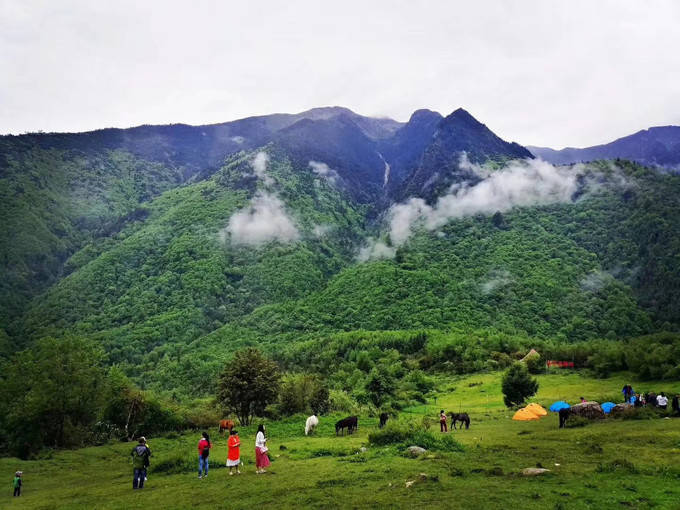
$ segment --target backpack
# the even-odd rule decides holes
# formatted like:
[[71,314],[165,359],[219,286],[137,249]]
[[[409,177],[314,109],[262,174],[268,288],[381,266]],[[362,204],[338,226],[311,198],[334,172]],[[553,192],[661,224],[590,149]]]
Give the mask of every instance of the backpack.
[[211,445],[210,443],[207,443],[204,447],[202,451],[201,456],[203,459],[207,459],[209,456],[209,452]]
[[146,446],[140,445],[133,449],[132,455],[133,459],[133,467],[136,469],[144,469],[147,464],[147,459],[148,455]]

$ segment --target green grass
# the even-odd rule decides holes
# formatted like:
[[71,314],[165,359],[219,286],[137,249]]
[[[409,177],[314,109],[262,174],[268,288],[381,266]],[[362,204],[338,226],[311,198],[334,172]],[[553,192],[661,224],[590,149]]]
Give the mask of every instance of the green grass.
[[[241,476],[228,476],[224,464],[226,457],[226,439],[215,434],[210,477],[199,482],[195,473],[197,432],[166,438],[148,438],[154,453],[146,489],[133,492],[131,488],[131,467],[127,454],[133,445],[118,443],[72,451],[57,452],[41,460],[27,462],[8,458],[0,459],[0,471],[6,475],[6,490],[0,496],[0,508],[62,509],[215,508],[257,508],[270,504],[280,508],[424,508],[444,505],[448,508],[520,508],[553,509],[649,508],[678,509],[680,498],[680,467],[676,461],[680,452],[680,419],[606,420],[579,428],[559,430],[554,413],[536,422],[513,422],[510,411],[503,408],[499,372],[461,377],[439,376],[437,402],[403,411],[398,419],[408,422],[422,421],[423,414],[435,418],[439,409],[468,411],[472,419],[471,429],[451,433],[463,446],[463,451],[430,451],[420,459],[404,458],[397,446],[369,446],[367,434],[377,428],[377,419],[360,416],[357,434],[335,438],[333,425],[338,416],[323,416],[315,437],[304,438],[304,416],[267,424],[273,463],[268,475],[255,475],[253,461],[254,426],[240,428],[245,465]],[[581,396],[616,395],[628,377],[623,373],[602,381],[575,374],[539,375],[540,389],[534,400],[546,406],[559,398],[574,402]],[[10,482],[14,470],[24,470],[25,493],[20,500],[12,500]],[[680,391],[680,383],[631,382],[637,390]],[[528,479],[517,474],[524,468],[538,465],[551,469],[550,475]],[[428,480],[417,481],[419,473],[427,473]],[[408,480],[417,480],[411,487],[404,485]],[[434,421],[430,431],[438,435]]]

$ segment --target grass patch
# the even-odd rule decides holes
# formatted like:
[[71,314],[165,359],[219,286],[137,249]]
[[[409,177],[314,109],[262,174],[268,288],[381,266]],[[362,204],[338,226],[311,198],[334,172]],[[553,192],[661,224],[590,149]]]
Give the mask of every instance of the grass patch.
[[418,425],[418,422],[412,420],[408,421],[395,421],[387,424],[384,428],[369,433],[368,439],[371,444],[377,446],[395,445],[402,449],[411,446],[418,446],[427,450],[450,452],[463,451],[462,445],[454,438],[453,434],[444,434],[436,432],[431,432]]

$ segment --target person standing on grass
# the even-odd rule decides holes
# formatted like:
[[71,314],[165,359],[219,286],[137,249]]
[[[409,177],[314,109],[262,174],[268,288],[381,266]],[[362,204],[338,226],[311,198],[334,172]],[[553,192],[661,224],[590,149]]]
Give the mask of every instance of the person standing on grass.
[[665,410],[667,409],[668,399],[663,391],[661,394],[657,396],[657,406],[662,409]]
[[230,436],[228,440],[228,456],[226,464],[229,468],[229,475],[233,475],[233,468],[236,467],[237,474],[240,474],[240,441],[237,430],[232,429],[230,432]]
[[198,446],[199,463],[198,474],[198,478],[201,479],[208,476],[209,462],[209,456],[212,445],[210,441],[209,436],[207,432],[203,432],[202,437],[199,441]]
[[255,445],[256,467],[256,473],[259,474],[266,472],[265,468],[270,466],[270,460],[267,453],[268,449],[266,445],[267,441],[265,434],[265,429],[263,424],[258,425],[258,431],[256,437]]
[[680,415],[680,402],[679,395],[676,394],[673,398],[672,401],[671,407],[675,415]]
[[18,497],[21,495],[22,479],[22,473],[21,471],[17,471],[13,480],[13,490],[14,488],[13,495],[14,497]]
[[442,432],[446,432],[448,431],[447,426],[447,417],[443,409],[440,412],[440,431]]
[[146,471],[149,465],[149,461],[150,451],[145,443],[146,441],[143,436],[139,438],[138,443],[132,450],[131,454],[133,465],[133,489],[143,489],[146,476]]

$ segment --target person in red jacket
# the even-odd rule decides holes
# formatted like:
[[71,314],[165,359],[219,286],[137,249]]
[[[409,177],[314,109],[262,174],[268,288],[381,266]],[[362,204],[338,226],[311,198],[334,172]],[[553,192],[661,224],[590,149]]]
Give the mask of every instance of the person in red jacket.
[[233,475],[233,469],[235,466],[238,474],[240,474],[240,468],[239,470],[240,460],[240,441],[237,430],[232,429],[230,432],[230,436],[228,442],[228,456],[226,464],[229,468],[229,475]]
[[209,462],[208,460],[209,454],[212,446],[207,432],[203,432],[202,437],[199,441],[198,446],[199,465],[198,472],[198,478],[202,480],[203,474],[206,478],[208,475]]

